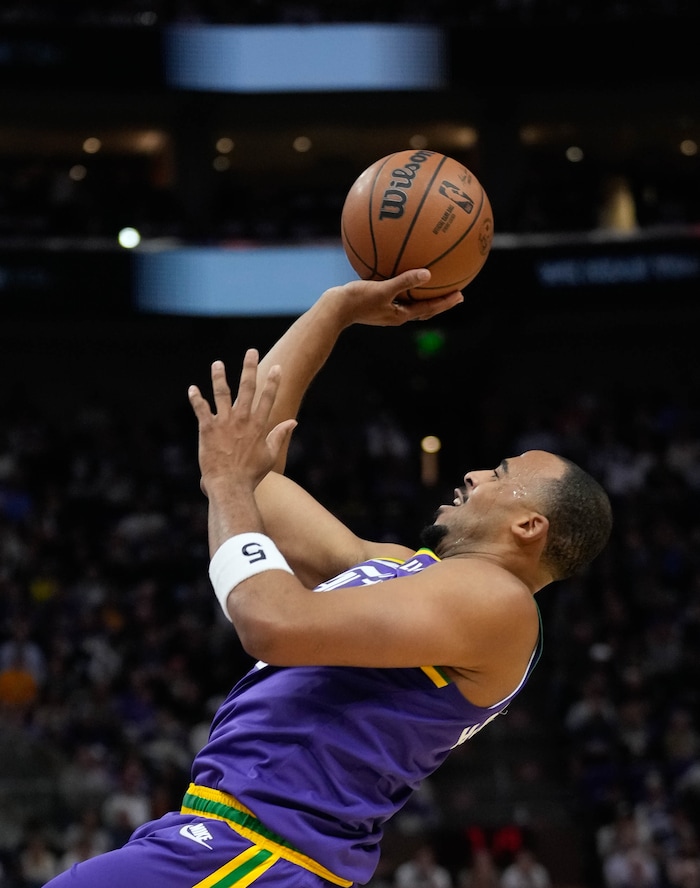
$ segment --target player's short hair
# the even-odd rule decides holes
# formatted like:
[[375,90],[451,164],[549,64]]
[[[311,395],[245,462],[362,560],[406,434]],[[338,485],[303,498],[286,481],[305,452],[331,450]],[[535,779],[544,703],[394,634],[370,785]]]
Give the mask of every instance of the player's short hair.
[[546,479],[538,493],[542,504],[542,512],[549,520],[548,540],[542,556],[543,561],[551,571],[555,580],[561,580],[581,573],[590,562],[594,560],[607,544],[612,530],[612,510],[609,497],[598,481],[571,460],[561,457],[565,467],[564,475],[557,479]]

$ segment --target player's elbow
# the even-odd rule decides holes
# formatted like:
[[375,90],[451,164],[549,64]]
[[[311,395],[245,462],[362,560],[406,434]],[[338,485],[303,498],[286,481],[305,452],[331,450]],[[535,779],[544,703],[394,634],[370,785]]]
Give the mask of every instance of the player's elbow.
[[288,636],[277,627],[269,625],[263,625],[257,620],[253,626],[249,621],[237,628],[240,642],[246,653],[256,660],[275,666],[282,666],[301,665],[304,659],[299,657],[300,652],[295,649]]
[[269,625],[257,619],[235,619],[234,623],[239,640],[246,653],[257,660],[261,660],[267,663],[272,663],[271,658],[278,646],[275,640],[278,633]]
[[289,595],[280,595],[278,590],[271,594],[251,583],[247,583],[228,597],[228,611],[236,630],[240,642],[245,651],[253,658],[275,665],[288,665],[288,652],[294,631],[292,613],[299,610],[298,606],[290,608]]

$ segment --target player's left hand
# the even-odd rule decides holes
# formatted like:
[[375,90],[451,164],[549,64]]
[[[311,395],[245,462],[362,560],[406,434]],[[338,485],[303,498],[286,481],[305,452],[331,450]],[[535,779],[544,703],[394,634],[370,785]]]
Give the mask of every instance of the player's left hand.
[[236,398],[233,401],[223,361],[215,361],[211,368],[214,411],[195,384],[188,388],[188,398],[198,422],[199,432],[199,460],[202,490],[207,495],[218,484],[223,484],[232,489],[239,485],[253,490],[262,478],[271,470],[297,424],[295,419],[284,420],[269,431],[270,417],[280,385],[281,370],[279,365],[272,366],[263,383],[258,402],[255,404],[257,388],[256,380],[259,357],[257,349],[248,349],[245,355]]

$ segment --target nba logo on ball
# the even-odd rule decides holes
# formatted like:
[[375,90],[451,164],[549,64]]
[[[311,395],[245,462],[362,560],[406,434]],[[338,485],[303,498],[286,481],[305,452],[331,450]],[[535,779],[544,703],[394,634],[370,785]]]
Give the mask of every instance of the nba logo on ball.
[[473,173],[453,158],[428,150],[408,150],[384,156],[365,170],[352,185],[346,197],[341,216],[341,238],[349,262],[360,277],[369,280],[386,279],[410,268],[428,267],[433,275],[426,286],[412,290],[408,295],[416,299],[431,298],[462,289],[470,283],[482,268],[491,250],[494,229],[492,209],[485,191]]
[[454,201],[457,206],[467,213],[472,213],[474,209],[474,202],[469,196],[454,185],[444,180],[439,187],[440,194],[449,199]]

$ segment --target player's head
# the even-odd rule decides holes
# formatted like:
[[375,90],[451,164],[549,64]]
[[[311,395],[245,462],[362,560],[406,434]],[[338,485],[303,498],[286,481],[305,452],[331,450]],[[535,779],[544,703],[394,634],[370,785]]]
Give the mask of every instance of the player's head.
[[453,506],[440,506],[433,525],[423,530],[422,543],[432,547],[441,556],[492,551],[496,548],[536,554],[540,564],[555,581],[577,574],[599,554],[608,541],[612,525],[612,511],[608,495],[594,478],[570,460],[545,451],[533,450],[503,461],[494,469],[467,472],[463,486],[456,490]]

